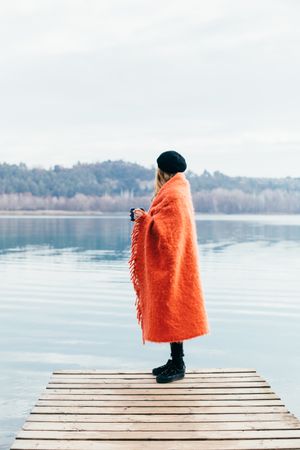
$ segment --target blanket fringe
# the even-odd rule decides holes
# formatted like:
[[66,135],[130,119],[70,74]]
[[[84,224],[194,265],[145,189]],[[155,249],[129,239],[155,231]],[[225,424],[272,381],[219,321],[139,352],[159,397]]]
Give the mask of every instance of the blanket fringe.
[[142,331],[142,340],[143,344],[145,344],[143,324],[143,306],[141,296],[141,286],[138,277],[137,273],[138,261],[137,262],[138,256],[137,249],[138,243],[138,239],[140,228],[140,222],[141,217],[134,220],[135,222],[131,234],[131,254],[130,258],[128,262],[130,269],[130,278],[134,288],[136,295],[135,303],[137,320],[141,327]]

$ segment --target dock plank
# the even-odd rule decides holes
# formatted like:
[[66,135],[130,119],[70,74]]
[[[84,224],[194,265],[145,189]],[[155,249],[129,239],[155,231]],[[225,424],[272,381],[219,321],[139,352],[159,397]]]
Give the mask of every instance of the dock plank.
[[300,420],[290,412],[281,399],[272,389],[268,382],[252,368],[206,368],[188,370],[184,379],[165,384],[158,384],[150,371],[92,370],[57,370],[53,372],[46,387],[41,393],[25,422],[11,446],[11,450],[82,450],[115,449],[172,450],[213,450],[300,449]]
[[[139,441],[135,442],[131,441],[84,441],[76,440],[78,441],[62,440],[58,441],[50,440],[37,440],[17,439],[10,450],[103,450],[141,450],[141,445],[144,450],[162,450],[162,441]],[[163,446],[164,450],[275,450],[300,449],[300,439],[262,439],[256,440],[210,440],[178,440],[164,441]]]

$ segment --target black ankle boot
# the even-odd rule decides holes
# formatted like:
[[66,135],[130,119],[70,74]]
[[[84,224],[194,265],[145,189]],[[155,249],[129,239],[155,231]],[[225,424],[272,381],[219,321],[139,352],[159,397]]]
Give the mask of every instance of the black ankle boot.
[[172,342],[170,343],[171,355],[171,359],[168,359],[167,363],[160,366],[152,369],[152,374],[156,376],[157,375],[159,375],[168,369],[172,367],[176,369],[177,370],[181,371],[186,368],[183,359],[184,354],[183,349],[183,342]]
[[165,370],[159,373],[156,377],[156,381],[159,383],[166,383],[182,379],[185,375],[186,366],[183,360],[184,353],[183,350],[183,342],[170,342],[171,350],[172,360],[168,360],[172,363]]
[[156,376],[156,382],[159,383],[166,383],[182,379],[185,375],[185,370],[186,368],[184,362],[180,368],[176,366],[175,367],[174,361],[168,368]]
[[158,375],[164,371],[173,363],[172,359],[168,359],[167,363],[162,365],[158,367],[153,368],[152,370],[152,374],[156,376],[157,375]]

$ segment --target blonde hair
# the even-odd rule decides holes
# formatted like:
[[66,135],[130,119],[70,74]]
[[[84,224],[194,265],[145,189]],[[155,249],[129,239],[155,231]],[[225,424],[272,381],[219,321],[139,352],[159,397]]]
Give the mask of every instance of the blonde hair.
[[152,199],[156,196],[163,185],[164,184],[176,174],[174,173],[168,173],[163,171],[158,167],[156,171],[154,186],[154,194],[152,198]]

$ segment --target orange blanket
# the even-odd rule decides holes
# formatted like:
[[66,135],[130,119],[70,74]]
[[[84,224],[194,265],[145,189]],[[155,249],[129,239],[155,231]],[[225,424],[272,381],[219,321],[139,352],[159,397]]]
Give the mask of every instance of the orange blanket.
[[172,342],[181,341],[209,333],[209,328],[199,270],[199,262],[196,227],[190,185],[183,172],[178,172],[163,185],[154,199],[147,212],[135,220],[131,235],[131,254],[129,259],[130,275],[136,295],[135,303],[137,314],[137,319],[142,329],[142,343],[146,340],[154,342]]

